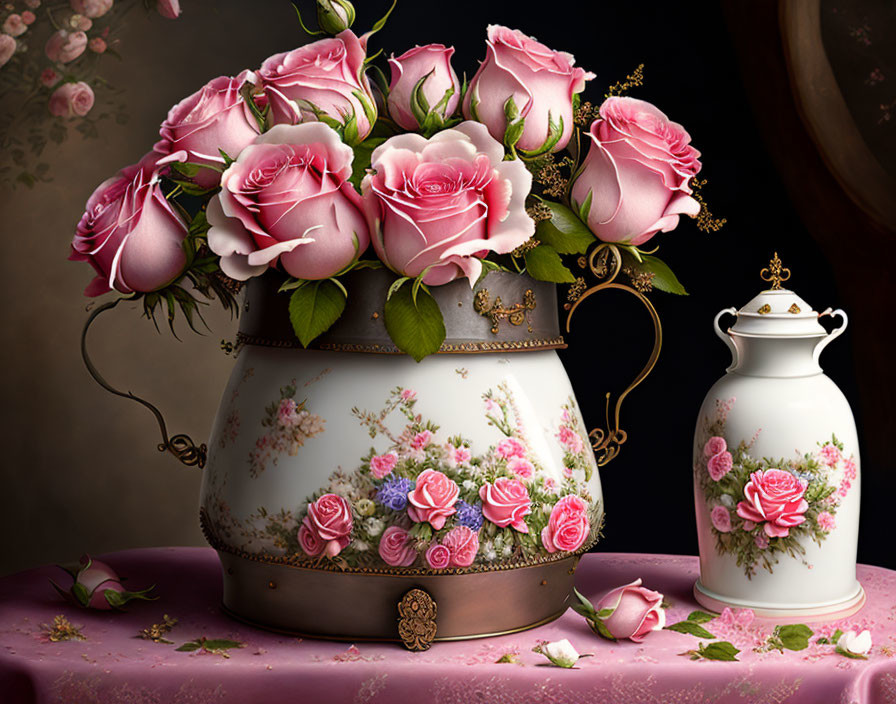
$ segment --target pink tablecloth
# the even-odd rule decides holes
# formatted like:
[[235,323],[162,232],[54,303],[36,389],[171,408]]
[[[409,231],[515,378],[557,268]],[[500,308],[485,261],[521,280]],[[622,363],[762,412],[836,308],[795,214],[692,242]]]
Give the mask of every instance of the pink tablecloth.
[[[651,634],[643,644],[604,641],[591,634],[582,618],[570,611],[555,623],[515,635],[481,640],[435,644],[428,652],[410,653],[395,645],[304,640],[263,632],[233,621],[220,611],[220,566],[211,549],[171,548],[127,551],[103,557],[136,587],[156,583],[159,601],[131,603],[127,613],[85,612],[62,602],[46,579],[64,574],[49,566],[0,579],[0,702],[46,702],[122,704],[178,704],[214,702],[388,702],[439,703],[502,702],[517,704],[551,702],[650,703],[746,702],[784,704],[799,702],[842,704],[896,702],[896,572],[860,565],[859,574],[869,600],[861,612],[842,622],[813,627],[812,645],[802,651],[754,651],[764,645],[773,628],[755,621],[746,627],[718,619],[703,625],[719,638],[740,648],[739,662],[695,661],[678,654],[698,646],[696,637],[667,630]],[[610,588],[642,576],[644,584],[667,594],[669,623],[683,619],[696,607],[690,592],[698,570],[694,557],[617,554],[585,555],[576,577],[579,590],[595,600]],[[874,645],[868,660],[849,659],[814,641],[839,629],[871,629]],[[547,660],[530,650],[538,641],[568,638],[579,651],[595,653],[570,671],[544,665]],[[241,641],[246,647],[227,651],[230,657],[200,652],[178,652],[175,647],[201,636]],[[61,613],[81,629],[86,641],[49,642],[40,627]],[[161,621],[164,613],[179,620],[168,635],[173,645],[135,638],[140,630]],[[362,595],[346,608],[365,608]],[[498,663],[507,654],[518,663]]]

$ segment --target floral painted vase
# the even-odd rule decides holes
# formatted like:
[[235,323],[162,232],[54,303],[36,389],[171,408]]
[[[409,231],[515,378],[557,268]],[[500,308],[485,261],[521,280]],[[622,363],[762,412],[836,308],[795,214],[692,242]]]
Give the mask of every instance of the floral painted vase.
[[[783,620],[844,617],[860,608],[865,598],[855,572],[860,497],[858,443],[854,419],[845,397],[818,365],[822,349],[845,330],[848,316],[840,310],[818,314],[796,294],[779,286],[789,274],[776,257],[764,274],[773,285],[739,310],[723,309],[713,320],[716,333],[732,351],[733,361],[726,374],[710,390],[699,412],[694,445],[694,489],[700,557],[700,578],[695,587],[695,596],[707,609],[750,608],[760,615]],[[822,315],[840,316],[844,324],[829,333],[818,323]],[[735,324],[725,332],[718,325],[723,315],[737,315]]]
[[[312,635],[394,638],[399,604],[410,591],[423,591],[438,609],[436,638],[464,637],[516,630],[555,618],[565,610],[577,557],[597,541],[604,515],[597,465],[575,396],[555,349],[559,347],[555,286],[513,274],[491,273],[473,291],[465,281],[438,288],[448,333],[441,351],[418,363],[393,348],[383,326],[381,306],[389,280],[376,272],[359,272],[349,290],[369,293],[353,297],[344,317],[311,349],[300,348],[282,310],[287,298],[277,294],[277,282],[263,277],[249,283],[236,363],[212,430],[201,496],[201,521],[208,540],[220,553],[224,568],[224,606],[238,618],[269,627]],[[424,602],[414,601],[405,612],[427,613]]]

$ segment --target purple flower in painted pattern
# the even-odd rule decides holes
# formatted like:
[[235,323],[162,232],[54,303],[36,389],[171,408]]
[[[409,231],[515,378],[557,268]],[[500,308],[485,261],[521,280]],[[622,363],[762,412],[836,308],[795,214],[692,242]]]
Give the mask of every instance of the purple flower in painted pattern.
[[471,504],[459,499],[456,505],[456,519],[458,524],[469,528],[474,531],[478,531],[482,527],[483,521],[482,507],[481,502],[476,502]]
[[377,491],[376,496],[376,501],[382,505],[393,510],[398,511],[402,510],[406,507],[408,499],[408,494],[414,487],[414,482],[408,478],[402,477],[394,477],[383,483]]

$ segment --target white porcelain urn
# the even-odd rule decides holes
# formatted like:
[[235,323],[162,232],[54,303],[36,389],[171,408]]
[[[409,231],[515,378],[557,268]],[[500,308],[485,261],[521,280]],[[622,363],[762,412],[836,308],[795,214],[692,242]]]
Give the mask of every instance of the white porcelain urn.
[[[796,294],[779,285],[790,276],[776,255],[762,276],[773,283],[739,310],[727,308],[714,317],[715,332],[732,351],[733,360],[725,375],[711,387],[699,412],[694,443],[694,489],[701,572],[694,589],[698,602],[716,612],[725,607],[753,609],[757,615],[782,621],[834,619],[856,612],[865,601],[855,571],[860,499],[859,456],[855,422],[846,398],[818,364],[823,348],[844,331],[848,320],[843,310],[816,312]],[[843,324],[828,333],[819,321],[820,316],[840,317]],[[725,332],[718,321],[726,315],[736,315],[736,323]]]

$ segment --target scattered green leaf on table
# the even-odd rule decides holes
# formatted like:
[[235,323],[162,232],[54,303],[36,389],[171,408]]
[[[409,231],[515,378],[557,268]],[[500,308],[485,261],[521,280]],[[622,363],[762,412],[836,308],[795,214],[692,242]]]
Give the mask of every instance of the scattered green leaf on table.
[[719,641],[704,646],[701,642],[696,649],[689,650],[679,654],[683,656],[688,656],[693,660],[704,659],[708,660],[731,661],[737,661],[736,655],[741,651],[728,641]]
[[665,629],[702,638],[712,639],[716,637],[704,628],[697,622],[689,620],[685,620],[680,622],[665,626]]
[[784,625],[776,627],[775,634],[783,647],[787,649],[796,651],[806,649],[809,644],[809,638],[813,635],[813,631],[804,624],[793,624],[791,625]]

